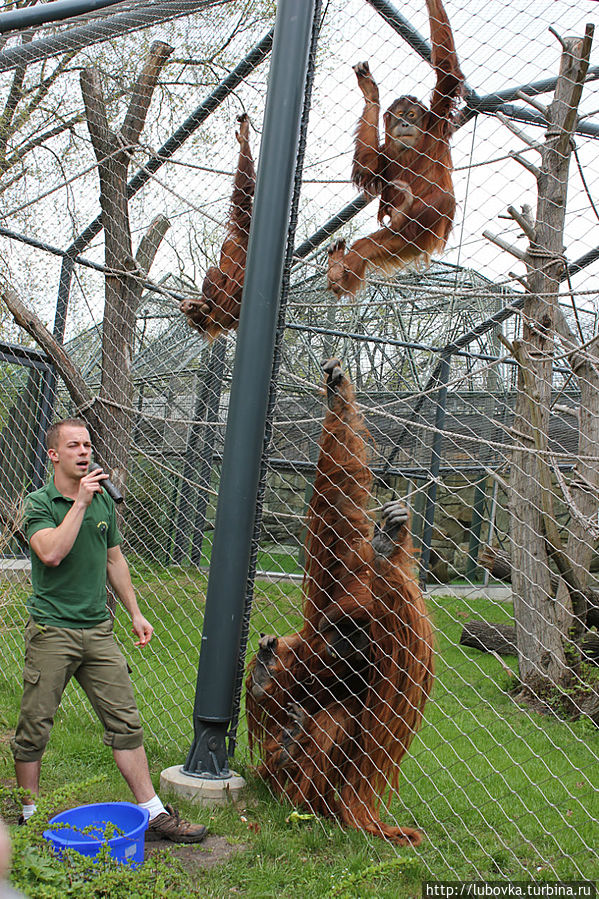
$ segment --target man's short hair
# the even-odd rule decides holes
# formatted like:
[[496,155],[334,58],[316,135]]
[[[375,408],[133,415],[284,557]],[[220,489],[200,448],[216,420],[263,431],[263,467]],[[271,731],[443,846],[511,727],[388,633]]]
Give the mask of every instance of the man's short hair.
[[48,429],[46,435],[46,449],[57,449],[60,435],[60,431],[63,426],[72,426],[84,428],[88,431],[88,425],[83,419],[77,418],[70,418],[58,421],[52,424]]

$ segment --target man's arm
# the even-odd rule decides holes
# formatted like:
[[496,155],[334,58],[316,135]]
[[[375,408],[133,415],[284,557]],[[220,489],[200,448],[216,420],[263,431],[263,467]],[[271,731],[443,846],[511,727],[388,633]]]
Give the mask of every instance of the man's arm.
[[150,640],[153,633],[153,627],[141,613],[136,598],[128,565],[119,545],[108,548],[107,559],[107,575],[109,583],[131,616],[134,634],[140,639],[134,644],[143,648]]
[[80,482],[78,495],[62,522],[57,527],[41,528],[32,535],[29,542],[31,547],[43,564],[49,567],[57,567],[70,552],[79,533],[85,513],[93,498],[94,493],[101,491],[101,480],[108,476],[99,469],[84,476]]

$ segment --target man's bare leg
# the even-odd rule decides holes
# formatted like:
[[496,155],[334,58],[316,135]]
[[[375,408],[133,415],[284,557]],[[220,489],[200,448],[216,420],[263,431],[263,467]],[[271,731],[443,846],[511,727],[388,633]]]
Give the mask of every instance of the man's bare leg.
[[[113,750],[116,764],[138,802],[146,802],[156,794],[151,779],[144,747],[141,746],[132,750]],[[33,762],[15,761],[15,772],[18,786],[29,791],[34,796],[38,796],[41,767],[41,759]]]
[[155,792],[150,776],[146,754],[143,745],[133,750],[113,750],[115,762],[139,804],[150,812],[150,823],[145,836],[145,841],[169,840],[176,843],[200,843],[208,832],[206,826],[189,822],[180,818],[178,814],[169,806],[165,809]]
[[150,775],[144,745],[131,750],[113,749],[113,753],[116,764],[138,803],[149,802],[156,794]]
[[41,759],[31,762],[15,760],[15,771],[18,786],[29,791],[36,798],[39,794],[39,787],[41,767]]
[[22,814],[18,823],[25,823],[31,815],[35,813],[36,809],[36,800],[39,794],[39,787],[41,768],[41,759],[30,762],[15,760],[15,770],[18,787],[28,791],[29,796],[22,798]]

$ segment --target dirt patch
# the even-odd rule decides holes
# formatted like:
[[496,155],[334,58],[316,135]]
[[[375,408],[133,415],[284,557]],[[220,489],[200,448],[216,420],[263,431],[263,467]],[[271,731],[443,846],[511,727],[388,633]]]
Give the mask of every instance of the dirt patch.
[[225,862],[235,854],[246,849],[246,845],[237,843],[233,844],[228,841],[226,837],[215,835],[208,835],[201,844],[174,844],[169,841],[157,841],[145,845],[144,856],[146,860],[158,850],[165,850],[173,857],[178,859],[190,874],[203,869],[208,869]]

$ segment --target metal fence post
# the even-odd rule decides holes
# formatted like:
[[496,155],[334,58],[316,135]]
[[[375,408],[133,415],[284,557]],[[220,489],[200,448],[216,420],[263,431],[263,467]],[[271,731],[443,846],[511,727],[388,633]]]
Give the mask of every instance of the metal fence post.
[[420,567],[420,582],[422,586],[426,585],[428,577],[437,490],[437,483],[440,469],[443,432],[446,411],[447,393],[450,370],[451,356],[443,355],[440,361],[440,368],[438,378],[439,388],[437,396],[436,414],[431,453],[430,474],[430,483],[427,495],[422,538],[422,547]]
[[465,575],[466,579],[470,581],[474,581],[478,579],[480,575],[480,571],[478,563],[478,558],[481,540],[480,539],[483,521],[484,510],[486,501],[487,481],[486,473],[482,479],[476,482],[474,486],[474,493],[472,509],[472,519],[471,523],[468,553]]
[[277,10],[261,150],[236,355],[232,383],[198,673],[194,712],[194,740],[183,769],[184,773],[208,777],[229,777],[226,737],[231,716],[258,488],[287,236],[315,1],[280,0]]
[[203,558],[202,551],[204,537],[206,530],[209,499],[209,492],[219,429],[219,410],[224,377],[227,340],[222,335],[214,344],[207,373],[207,384],[209,388],[205,410],[205,423],[203,444],[199,454],[198,474],[199,492],[195,510],[192,541],[190,558],[193,565],[200,566]]
[[[208,361],[201,371],[202,382],[197,389],[195,406],[184,461],[176,527],[171,556],[172,563],[179,564],[187,556],[194,551],[198,541],[200,559],[204,531],[205,513],[208,497],[206,492],[210,482],[216,430],[214,423],[214,415],[218,416],[218,409],[227,340],[221,335],[212,346],[208,354]],[[199,506],[203,511],[201,517],[202,525],[198,533],[196,510]],[[196,525],[190,535],[190,523],[195,520]],[[208,455],[208,473],[204,472]],[[194,479],[199,482],[199,486],[193,484]]]

